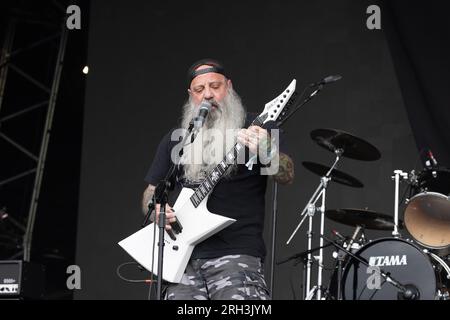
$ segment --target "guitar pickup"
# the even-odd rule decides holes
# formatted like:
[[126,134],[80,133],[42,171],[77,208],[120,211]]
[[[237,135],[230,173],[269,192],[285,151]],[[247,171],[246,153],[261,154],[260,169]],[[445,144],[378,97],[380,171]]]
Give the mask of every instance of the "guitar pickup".
[[183,228],[181,224],[178,219],[175,222],[171,223],[170,224],[172,228],[173,231],[177,234],[181,233]]
[[170,230],[166,230],[166,231],[170,237],[173,241],[176,241],[177,238],[176,238],[175,234],[177,234],[181,233],[183,228],[181,224],[178,219],[174,222],[170,223],[170,226],[173,228]]
[[167,230],[166,228],[166,231],[170,238],[174,241],[176,241],[177,238],[176,237],[173,231],[174,230]]

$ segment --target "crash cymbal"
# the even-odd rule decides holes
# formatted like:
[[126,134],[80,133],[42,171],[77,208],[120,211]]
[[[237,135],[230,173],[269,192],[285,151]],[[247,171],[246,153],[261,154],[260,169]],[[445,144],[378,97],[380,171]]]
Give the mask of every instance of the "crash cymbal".
[[[364,185],[357,179],[343,172],[336,169],[333,169],[330,176],[332,181],[345,185],[352,187],[358,188],[362,188]],[[325,176],[331,168],[317,163],[311,162],[302,162],[303,166],[310,171],[320,176]]]
[[369,161],[378,160],[381,156],[381,155],[377,148],[366,141],[341,130],[331,129],[316,129],[311,132],[311,138],[322,147],[334,153],[338,148],[343,150],[342,156],[358,160]]
[[[345,209],[325,210],[325,216],[330,219],[337,222],[347,225],[351,226],[355,226],[360,225],[367,229],[380,230],[392,230],[394,227],[394,218],[388,215],[372,211],[361,209],[356,209],[348,208],[350,209]],[[403,228],[403,222],[399,220],[399,228]]]

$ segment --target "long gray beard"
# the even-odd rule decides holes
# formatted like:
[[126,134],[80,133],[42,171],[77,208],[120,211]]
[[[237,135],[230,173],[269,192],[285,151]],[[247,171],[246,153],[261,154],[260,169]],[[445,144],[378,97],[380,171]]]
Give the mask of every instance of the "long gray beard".
[[[212,107],[208,115],[204,126],[199,132],[193,143],[186,146],[180,162],[184,167],[184,177],[191,183],[197,183],[204,179],[209,172],[222,161],[225,155],[235,144],[238,130],[242,128],[245,122],[246,112],[240,98],[234,90],[230,88],[226,96],[221,104],[211,100],[218,108]],[[198,107],[189,99],[183,108],[182,127],[187,129],[192,118],[198,114]],[[230,174],[237,168],[236,165],[232,165],[225,176]]]

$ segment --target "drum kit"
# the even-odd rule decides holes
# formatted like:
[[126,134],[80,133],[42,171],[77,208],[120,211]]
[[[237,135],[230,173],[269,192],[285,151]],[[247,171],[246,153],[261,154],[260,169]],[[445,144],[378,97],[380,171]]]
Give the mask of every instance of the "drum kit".
[[[294,257],[302,257],[305,267],[303,294],[304,299],[369,300],[420,299],[429,300],[450,300],[450,169],[443,167],[439,167],[431,153],[424,169],[417,173],[413,170],[408,173],[396,169],[392,178],[395,182],[395,193],[394,216],[358,208],[325,209],[327,185],[329,181],[356,188],[362,188],[364,184],[356,178],[335,168],[342,157],[365,161],[378,160],[381,156],[377,148],[368,142],[342,130],[330,129],[318,129],[311,132],[311,138],[320,146],[335,154],[336,159],[331,167],[312,162],[302,162],[305,168],[321,177],[319,185],[301,213],[301,220],[287,242],[288,245],[305,220],[309,217],[309,227],[307,233],[308,250]],[[324,235],[325,218],[355,228],[352,237],[345,237],[333,229],[336,240],[331,240]],[[327,286],[323,285],[323,248],[334,245],[333,259],[335,263]],[[312,249],[313,233],[313,218],[316,212],[320,214],[320,245]],[[392,231],[392,237],[369,240],[364,233],[365,229],[374,230]],[[403,221],[399,219],[399,201],[400,182],[406,182],[405,195],[409,194],[404,202]],[[318,264],[317,277],[317,284],[312,287],[311,274],[314,262]],[[412,239],[404,238],[399,229],[406,229]],[[315,251],[319,251],[318,256],[312,256]]]

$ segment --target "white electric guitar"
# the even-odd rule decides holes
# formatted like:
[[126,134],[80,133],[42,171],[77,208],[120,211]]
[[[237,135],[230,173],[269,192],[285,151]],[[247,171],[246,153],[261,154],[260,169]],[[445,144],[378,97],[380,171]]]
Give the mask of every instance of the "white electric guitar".
[[[165,230],[164,240],[165,244],[164,251],[163,279],[170,282],[176,283],[180,282],[195,245],[225,228],[237,220],[209,212],[207,208],[207,202],[211,191],[225,173],[230,165],[234,162],[238,155],[245,147],[237,142],[234,147],[226,154],[224,158],[209,174],[195,190],[188,188],[183,188],[180,193],[173,208],[175,210],[177,219],[182,227],[182,231],[171,237]],[[154,256],[152,256],[153,241],[159,242],[159,228],[152,223],[118,243],[120,246],[142,266],[156,275],[158,263],[158,250],[156,246]],[[277,120],[286,114],[286,107],[291,104],[290,100],[295,91],[296,85],[295,78],[282,94],[265,105],[264,111],[253,121],[252,125],[261,126],[267,122]],[[152,257],[154,259],[152,268]]]

